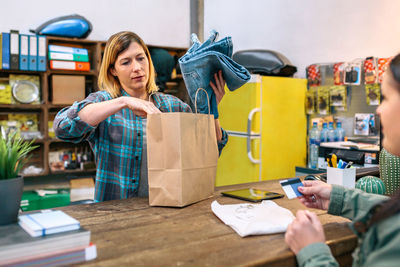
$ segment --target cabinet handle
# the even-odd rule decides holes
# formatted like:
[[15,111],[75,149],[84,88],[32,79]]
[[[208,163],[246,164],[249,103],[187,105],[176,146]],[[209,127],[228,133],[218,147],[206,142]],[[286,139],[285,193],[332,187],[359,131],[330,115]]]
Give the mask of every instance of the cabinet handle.
[[251,110],[248,116],[247,133],[247,151],[248,157],[251,162],[255,164],[260,164],[262,160],[253,158],[251,148],[251,140],[252,138],[256,138],[260,139],[260,134],[253,134],[252,136],[251,129],[252,121],[254,116],[256,112],[261,112],[261,109],[259,108],[255,108]]

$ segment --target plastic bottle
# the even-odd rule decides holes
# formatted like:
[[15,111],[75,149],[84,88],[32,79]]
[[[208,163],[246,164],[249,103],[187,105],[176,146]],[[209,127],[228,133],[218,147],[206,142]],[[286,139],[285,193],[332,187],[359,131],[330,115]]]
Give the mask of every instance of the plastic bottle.
[[341,122],[337,122],[337,128],[336,126],[335,134],[337,141],[344,141],[345,134],[345,130],[342,127],[342,126]]
[[319,130],[316,121],[315,123],[314,121],[313,126],[309,133],[309,168],[317,168],[318,158],[318,154],[320,139],[320,132]]
[[320,137],[320,141],[321,143],[324,142],[328,142],[328,131],[327,124],[325,121],[323,124],[323,127],[321,131]]
[[328,133],[328,142],[335,142],[335,131],[333,127],[333,122],[329,122]]

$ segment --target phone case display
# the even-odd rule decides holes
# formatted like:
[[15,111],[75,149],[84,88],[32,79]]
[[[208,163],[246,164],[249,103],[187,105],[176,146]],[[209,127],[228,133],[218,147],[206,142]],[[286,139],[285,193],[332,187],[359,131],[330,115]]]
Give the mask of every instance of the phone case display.
[[305,105],[306,113],[310,115],[315,113],[315,98],[316,92],[315,87],[310,87],[310,88],[306,93]]
[[347,94],[347,90],[346,86],[342,86],[334,86],[330,87],[330,105],[335,107],[336,110],[345,111],[347,110],[347,97],[346,99]]
[[321,83],[321,74],[319,65],[315,64],[311,65],[307,68],[307,77],[309,86],[319,86]]
[[390,62],[392,58],[391,57],[389,58],[379,58],[378,61],[378,82],[381,83],[382,83],[384,73]]
[[378,79],[377,70],[377,59],[373,57],[369,57],[371,58],[366,58],[364,62],[364,70],[365,80],[365,84],[373,84],[377,83],[377,77]]
[[366,86],[365,84],[366,97],[366,101],[368,105],[379,105],[380,103],[380,85],[378,84],[367,84]]
[[330,112],[329,106],[330,108],[329,101],[329,87],[325,86],[319,86],[317,90],[317,113],[321,115],[328,115]]
[[335,63],[333,67],[333,71],[334,83],[336,85],[343,85],[344,83],[344,79],[343,81],[344,75],[344,68],[345,66],[343,62],[338,62],[340,63]]
[[33,104],[40,104],[40,77],[33,75],[19,75],[9,74],[9,80],[12,92],[12,103]]

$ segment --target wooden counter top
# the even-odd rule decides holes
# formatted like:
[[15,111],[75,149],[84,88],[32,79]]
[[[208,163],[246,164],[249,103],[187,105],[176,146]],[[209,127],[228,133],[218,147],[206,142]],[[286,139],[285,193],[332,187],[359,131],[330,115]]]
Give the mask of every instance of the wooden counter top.
[[[82,226],[91,231],[91,241],[97,245],[97,259],[82,264],[86,266],[248,266],[260,265],[275,266],[296,266],[296,260],[294,255],[289,249],[284,240],[284,234],[253,236],[242,238],[232,229],[217,218],[212,212],[210,206],[212,202],[217,199],[220,204],[236,204],[244,201],[221,196],[219,192],[228,189],[244,188],[250,185],[255,188],[284,193],[277,181],[268,181],[258,183],[246,184],[217,188],[215,196],[208,199],[183,208],[152,207],[148,206],[148,199],[141,198],[111,201],[93,204],[71,206],[59,208],[79,220]],[[319,217],[324,226],[327,242],[340,263],[351,266],[351,254],[357,243],[356,237],[347,226],[348,220],[340,217],[329,215],[325,211],[313,210]],[[306,209],[297,199],[289,200],[285,198],[273,200],[281,206],[289,209],[295,214],[298,209]]]

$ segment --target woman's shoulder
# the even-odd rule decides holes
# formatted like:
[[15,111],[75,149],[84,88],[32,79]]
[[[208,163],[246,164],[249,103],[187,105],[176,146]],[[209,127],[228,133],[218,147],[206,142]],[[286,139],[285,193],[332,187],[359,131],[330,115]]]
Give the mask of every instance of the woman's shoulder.
[[400,213],[395,213],[395,214],[384,220],[378,223],[377,227],[378,229],[378,234],[382,237],[394,237],[394,235],[399,236],[400,236]]

